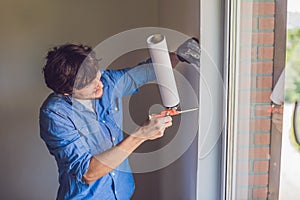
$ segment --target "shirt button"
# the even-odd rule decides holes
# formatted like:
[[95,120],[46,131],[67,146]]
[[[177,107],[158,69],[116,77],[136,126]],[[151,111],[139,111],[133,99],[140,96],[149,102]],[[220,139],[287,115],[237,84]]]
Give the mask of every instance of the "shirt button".
[[115,173],[114,172],[110,173],[113,175],[111,176],[115,176]]
[[104,120],[101,121],[104,123],[106,123],[106,121]]
[[114,137],[112,137],[112,140],[115,141],[117,139]]
[[118,108],[116,107],[113,109],[116,111],[118,111]]

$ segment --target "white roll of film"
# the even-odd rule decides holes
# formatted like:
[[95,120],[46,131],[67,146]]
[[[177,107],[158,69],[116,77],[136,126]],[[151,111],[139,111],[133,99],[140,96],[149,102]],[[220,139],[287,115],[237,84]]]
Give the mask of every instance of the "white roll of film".
[[150,36],[149,36],[147,40],[147,43],[152,61],[154,66],[154,69],[159,87],[160,92],[163,104],[166,108],[174,108],[178,106],[180,101],[179,102],[179,97],[177,88],[171,63],[168,48],[167,49],[166,37],[163,35],[159,34],[155,34]]

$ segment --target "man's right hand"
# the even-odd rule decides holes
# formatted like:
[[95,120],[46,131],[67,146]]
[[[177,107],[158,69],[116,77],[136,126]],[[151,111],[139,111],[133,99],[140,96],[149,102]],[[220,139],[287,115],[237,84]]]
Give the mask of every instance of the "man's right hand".
[[88,185],[110,172],[122,163],[137,147],[147,140],[153,140],[162,137],[166,128],[172,126],[172,118],[169,116],[165,117],[159,118],[154,118],[150,120],[144,125],[136,130],[136,131],[122,141],[116,146],[108,150],[97,155],[95,155],[91,158],[88,170],[83,176],[82,178]]
[[171,126],[172,124],[172,118],[169,116],[165,116],[167,117],[158,118],[154,118],[148,121],[141,127],[135,132],[131,135],[133,136],[144,140],[153,140],[162,137],[164,134],[165,129]]

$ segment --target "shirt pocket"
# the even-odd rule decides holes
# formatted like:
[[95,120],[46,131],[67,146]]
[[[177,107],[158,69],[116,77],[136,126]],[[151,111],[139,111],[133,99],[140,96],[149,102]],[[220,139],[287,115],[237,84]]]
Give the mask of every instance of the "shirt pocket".
[[112,100],[110,106],[109,110],[109,114],[112,114],[119,113],[120,109],[120,103],[121,99],[120,98],[116,98]]
[[109,118],[113,123],[113,125],[120,129],[122,129],[122,108],[121,103],[122,99],[121,98],[117,98],[113,100],[112,99],[108,112]]

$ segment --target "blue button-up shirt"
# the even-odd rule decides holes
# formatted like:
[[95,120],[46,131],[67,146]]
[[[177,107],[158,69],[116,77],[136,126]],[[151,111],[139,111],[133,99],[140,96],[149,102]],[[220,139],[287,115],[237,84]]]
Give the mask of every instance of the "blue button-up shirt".
[[82,176],[87,172],[91,157],[107,150],[118,144],[123,139],[122,128],[122,96],[126,95],[130,95],[137,92],[137,88],[147,82],[155,79],[155,74],[150,60],[131,69],[115,70],[101,70],[102,75],[101,80],[104,86],[103,89],[104,92],[102,97],[93,101],[95,113],[71,97],[53,93],[45,100],[40,110],[40,133],[41,137],[45,142],[50,152],[55,158],[57,163],[59,174],[59,187],[57,199],[91,199],[104,200],[109,199],[128,200],[132,196],[134,189],[134,182],[127,158],[120,166],[119,166],[106,175],[100,178],[91,184],[87,184],[82,180]]

